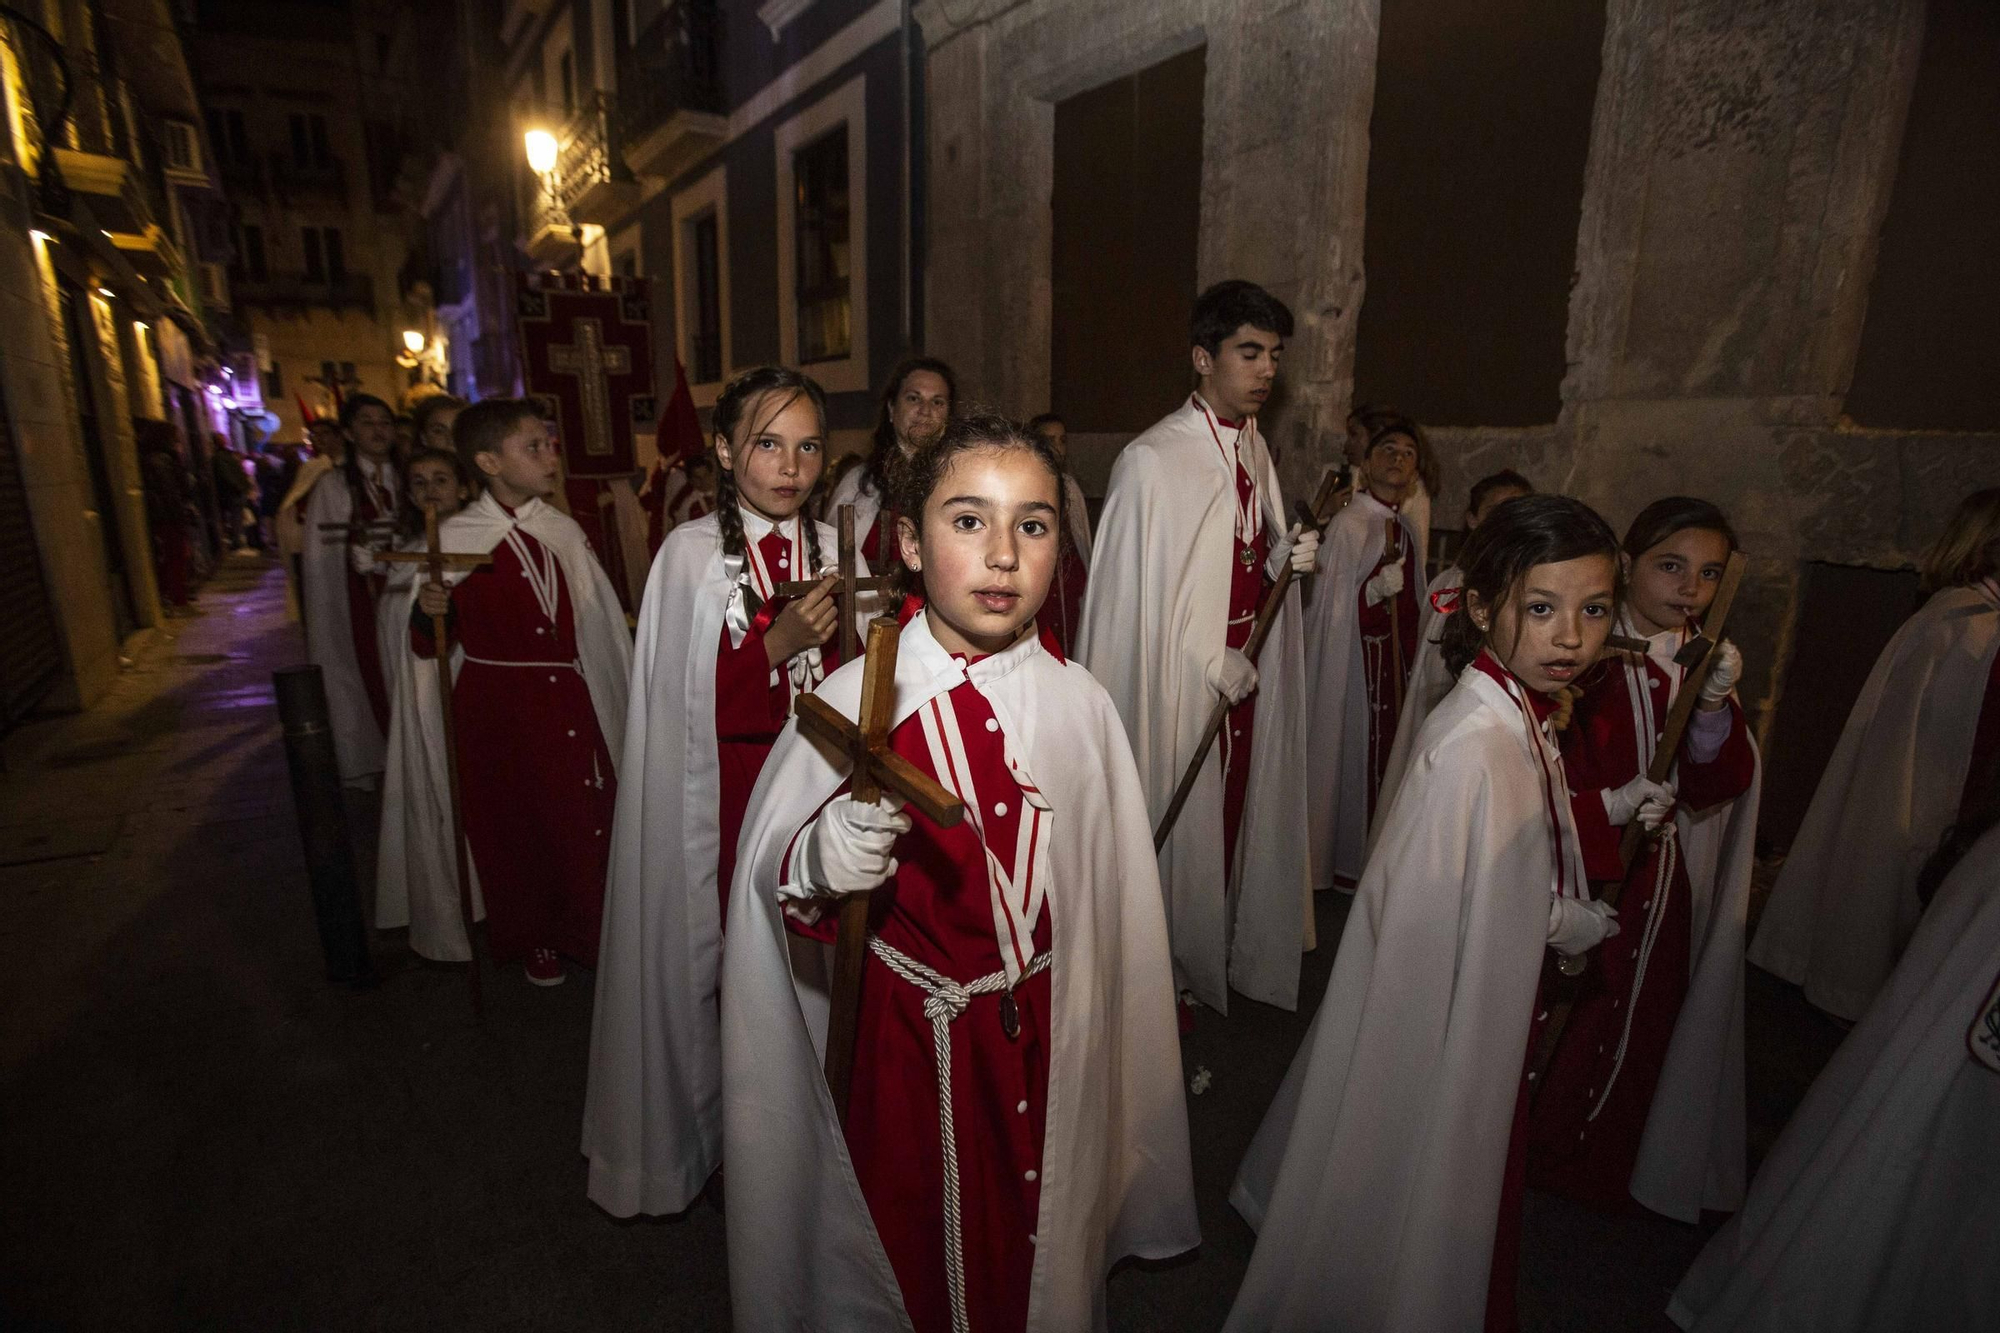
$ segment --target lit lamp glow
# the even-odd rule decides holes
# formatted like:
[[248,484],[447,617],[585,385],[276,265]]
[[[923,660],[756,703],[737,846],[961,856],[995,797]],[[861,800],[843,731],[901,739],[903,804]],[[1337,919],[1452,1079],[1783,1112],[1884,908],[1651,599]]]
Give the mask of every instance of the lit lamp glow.
[[418,330],[410,329],[402,332],[402,341],[407,351],[413,355],[419,354],[424,350],[426,343],[425,335]]
[[558,145],[554,135],[542,129],[531,129],[523,136],[527,159],[531,169],[539,175],[545,175],[554,169],[558,154]]

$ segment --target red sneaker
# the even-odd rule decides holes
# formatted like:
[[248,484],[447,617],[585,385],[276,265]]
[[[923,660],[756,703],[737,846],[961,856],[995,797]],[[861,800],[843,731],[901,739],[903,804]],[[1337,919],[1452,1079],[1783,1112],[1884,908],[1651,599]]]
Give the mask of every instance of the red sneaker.
[[526,978],[533,984],[540,986],[553,986],[562,984],[567,978],[560,958],[553,949],[538,949],[531,950],[525,965]]

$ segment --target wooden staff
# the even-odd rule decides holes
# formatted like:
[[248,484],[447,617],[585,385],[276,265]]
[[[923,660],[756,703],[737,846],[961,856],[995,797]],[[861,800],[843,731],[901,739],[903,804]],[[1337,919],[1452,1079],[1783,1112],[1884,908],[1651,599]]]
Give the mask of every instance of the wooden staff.
[[[1156,853],[1163,847],[1191,792],[1209,751],[1226,721],[1231,705],[1227,698],[1219,698],[1213,708],[1189,763],[1185,769],[1154,835]],[[1253,663],[1257,660],[1295,573],[1288,560],[1261,603],[1250,634],[1242,651]],[[1322,484],[1311,511],[1314,527],[1322,530],[1343,494],[1350,489],[1341,472],[1328,473]]]
[[[876,802],[884,791],[894,791],[940,827],[954,827],[964,816],[964,805],[940,784],[889,748],[888,736],[894,713],[894,682],[900,630],[893,620],[881,617],[870,622],[857,726],[815,694],[799,694],[794,711],[801,732],[844,750],[852,764],[851,795],[858,802]],[[845,1125],[855,1056],[856,1034],[871,893],[859,892],[844,896],[839,912],[825,1059],[826,1078],[839,1117]]]
[[[433,654],[438,680],[439,703],[447,771],[453,851],[460,911],[469,951],[468,983],[475,1017],[484,1017],[480,959],[474,934],[469,862],[463,824],[459,770],[456,750],[453,690],[446,616],[432,615]],[[435,505],[425,505],[426,551],[416,553],[386,552],[376,555],[379,562],[423,565],[428,581],[442,582],[447,569],[469,571],[491,563],[488,555],[444,553],[440,544]]]
[[[1396,706],[1399,716],[1403,704],[1406,686],[1405,662],[1400,636],[1400,591],[1388,599],[1390,630],[1389,636],[1393,667],[1392,680]],[[1400,557],[1402,553],[1402,531],[1398,518],[1392,513],[1386,520],[1385,549]]]
[[[1647,772],[1649,781],[1664,784],[1672,774],[1682,742],[1715,659],[1713,649],[1721,642],[1730,611],[1747,565],[1747,557],[1740,551],[1732,553],[1704,623],[1703,634],[1690,643],[1703,646],[1687,673],[1671,706],[1663,733]],[[1530,1066],[1531,1096],[1540,1093],[1575,1004],[1573,988],[1552,1002]],[[1614,908],[1620,899],[1627,876],[1649,834],[1635,816],[1626,825],[1620,843],[1621,876],[1607,885],[1599,900]],[[1588,953],[1557,957],[1557,972],[1568,978],[1580,977],[1586,969]]]

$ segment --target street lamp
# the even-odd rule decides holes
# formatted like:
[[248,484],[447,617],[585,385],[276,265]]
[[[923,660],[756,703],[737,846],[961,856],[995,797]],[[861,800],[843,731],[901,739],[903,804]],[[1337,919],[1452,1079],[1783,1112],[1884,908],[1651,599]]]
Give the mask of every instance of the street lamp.
[[408,329],[402,332],[403,345],[412,356],[422,353],[426,345],[425,335],[420,330]]
[[558,154],[558,144],[553,134],[543,129],[531,129],[526,132],[524,139],[527,160],[532,170],[538,175],[545,176],[555,168]]

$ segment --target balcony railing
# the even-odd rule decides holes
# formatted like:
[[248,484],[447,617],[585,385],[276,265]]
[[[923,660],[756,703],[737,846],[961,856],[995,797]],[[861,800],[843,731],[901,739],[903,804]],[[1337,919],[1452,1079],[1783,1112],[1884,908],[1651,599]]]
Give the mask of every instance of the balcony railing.
[[263,277],[231,275],[230,293],[235,306],[272,306],[305,308],[358,309],[373,314],[375,306],[371,276],[350,272],[337,278],[315,277],[299,274],[269,274]]
[[718,116],[725,112],[720,75],[720,26],[717,0],[677,0],[646,26],[632,47],[621,55],[618,71],[618,129],[623,145],[638,146],[684,111]]
[[614,151],[611,96],[595,91],[559,134],[559,155],[549,183],[555,205],[578,221],[601,222],[611,220],[600,215],[607,205],[616,206],[615,195],[627,191],[636,198],[635,183],[620,154]]

